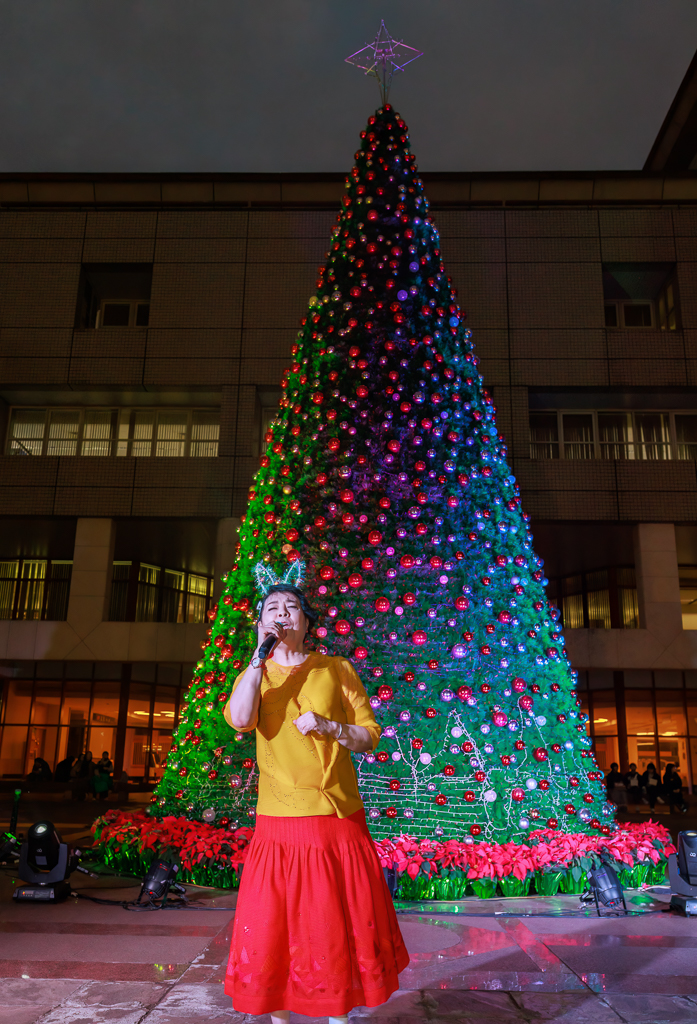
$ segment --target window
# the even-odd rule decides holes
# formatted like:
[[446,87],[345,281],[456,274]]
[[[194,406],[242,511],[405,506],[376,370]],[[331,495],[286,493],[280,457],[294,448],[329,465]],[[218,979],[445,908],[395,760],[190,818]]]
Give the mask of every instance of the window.
[[588,414],[563,414],[564,447],[564,458],[588,459],[594,456],[592,415]]
[[11,413],[6,453],[14,455],[178,457],[216,457],[218,453],[220,409],[56,409],[14,408]]
[[149,302],[135,301],[103,301],[96,314],[95,328],[124,327],[147,327],[149,320]]
[[562,622],[565,629],[591,628],[598,629],[623,629],[638,628],[638,601],[634,567],[625,566],[608,568],[557,579],[551,579],[548,588],[548,598],[553,605],[559,608],[562,614]]
[[0,620],[41,620],[66,621],[72,565],[72,561],[54,561],[34,559],[17,559],[0,562]]
[[530,420],[531,458],[536,459],[559,459],[559,433],[557,412],[552,413],[530,413]]
[[[52,770],[67,757],[75,758],[89,749],[96,761],[105,749],[114,761],[123,754],[123,766],[129,775],[140,780],[156,780],[162,775],[162,764],[171,745],[173,728],[188,685],[180,689],[181,678],[190,680],[193,666],[177,664],[133,664],[127,691],[121,681],[122,667],[119,663],[24,662],[11,666],[12,677],[0,678],[0,776],[18,779],[26,775],[37,756],[45,759]],[[127,714],[119,744],[117,728],[122,694]]]
[[551,458],[659,461],[671,459],[697,459],[697,413],[688,413],[653,411],[634,412],[604,410],[584,412],[530,412],[530,457],[534,459],[547,459]]
[[113,562],[112,592],[109,617],[111,621],[143,621],[147,622],[202,623],[206,621],[206,614],[212,602],[213,578],[208,576],[164,568],[140,562]]
[[677,289],[674,264],[664,263],[629,263],[625,264],[604,264],[603,269],[603,284],[605,304],[605,327],[612,329],[647,329],[676,330],[678,325]]
[[152,279],[152,264],[84,264],[81,274],[76,315],[76,329],[138,328],[147,327],[149,323],[149,314]]
[[682,613],[682,625],[685,630],[692,630],[697,629],[697,566],[679,565],[679,577],[680,597]]

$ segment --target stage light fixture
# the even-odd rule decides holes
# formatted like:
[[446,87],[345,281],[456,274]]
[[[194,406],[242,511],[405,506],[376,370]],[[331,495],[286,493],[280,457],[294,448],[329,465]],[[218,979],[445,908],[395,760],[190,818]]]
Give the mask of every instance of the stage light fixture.
[[670,907],[688,916],[697,916],[697,832],[688,830],[678,833],[677,854],[671,854],[668,860],[668,870],[672,896],[671,896]]
[[26,885],[18,887],[13,894],[13,899],[19,901],[44,901],[57,902],[67,897],[70,892],[70,886],[66,879],[77,866],[78,855],[71,854],[67,845],[63,843],[52,822],[45,820],[34,823],[28,831],[26,839],[21,846],[19,856],[18,875]]
[[597,915],[601,916],[600,905],[609,909],[623,909],[626,914],[627,909],[622,886],[614,869],[610,865],[602,864],[597,868],[587,871],[587,878],[591,893],[595,901]]
[[179,865],[164,861],[156,860],[151,866],[142,885],[141,891],[136,902],[140,904],[145,900],[150,903],[160,900],[165,903],[170,888],[181,895],[185,892],[184,888],[176,884],[176,876],[179,870]]

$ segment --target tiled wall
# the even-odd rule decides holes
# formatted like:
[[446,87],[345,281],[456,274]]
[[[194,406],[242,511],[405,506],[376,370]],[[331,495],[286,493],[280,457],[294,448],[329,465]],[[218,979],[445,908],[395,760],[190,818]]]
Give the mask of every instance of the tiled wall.
[[[208,460],[17,459],[0,456],[0,514],[123,516],[240,515],[256,460],[258,391],[276,388],[327,248],[335,211],[311,209],[26,210],[0,209],[0,387],[17,392],[45,389],[72,391],[218,393],[221,397],[220,458]],[[697,209],[676,207],[634,209],[435,209],[444,259],[477,342],[486,384],[491,385],[528,510],[536,519],[697,520],[697,477],[694,463],[642,464],[575,464],[529,462],[528,397],[529,387],[688,387],[697,384]],[[676,332],[606,332],[603,323],[601,261],[677,260],[683,330]],[[116,331],[74,331],[74,321],[81,262],[154,262],[150,328]]]

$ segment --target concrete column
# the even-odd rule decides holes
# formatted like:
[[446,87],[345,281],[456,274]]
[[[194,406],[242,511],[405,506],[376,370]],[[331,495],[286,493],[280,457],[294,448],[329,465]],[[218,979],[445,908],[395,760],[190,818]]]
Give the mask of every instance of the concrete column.
[[682,630],[682,621],[675,531],[673,524],[659,524],[643,523],[636,526],[634,532],[635,561],[640,621],[640,627],[646,629],[667,644]]
[[77,525],[67,617],[68,622],[81,638],[85,637],[100,623],[107,620],[111,593],[115,536],[115,522],[110,518],[79,518]]
[[214,597],[216,601],[224,588],[220,577],[231,568],[234,562],[235,553],[238,541],[238,533],[240,525],[240,518],[230,517],[218,521],[216,541],[214,590]]

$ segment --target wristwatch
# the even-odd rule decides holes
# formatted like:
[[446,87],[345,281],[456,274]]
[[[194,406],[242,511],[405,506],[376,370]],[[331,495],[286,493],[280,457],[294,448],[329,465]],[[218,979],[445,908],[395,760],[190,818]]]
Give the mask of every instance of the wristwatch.
[[256,669],[263,665],[263,660],[259,658],[256,654],[250,661],[250,666]]

